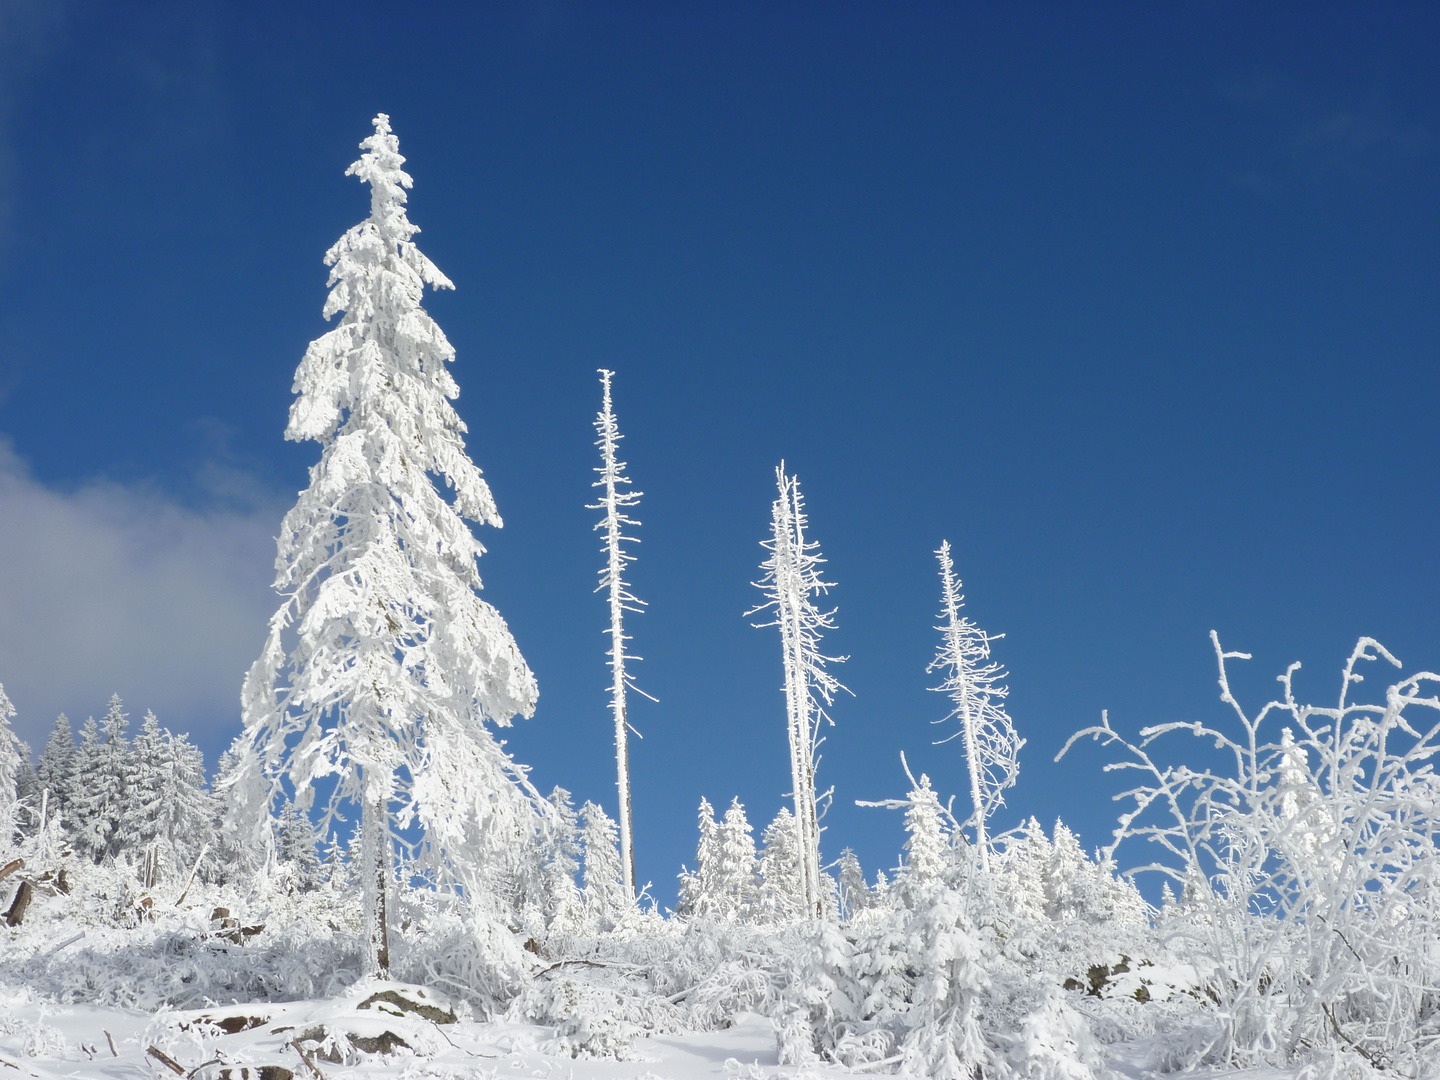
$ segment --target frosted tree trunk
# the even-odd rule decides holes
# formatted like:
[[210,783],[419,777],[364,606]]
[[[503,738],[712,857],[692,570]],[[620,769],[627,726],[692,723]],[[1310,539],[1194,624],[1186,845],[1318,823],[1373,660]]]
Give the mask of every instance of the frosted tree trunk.
[[823,915],[823,894],[819,854],[819,816],[815,780],[818,762],[819,726],[830,721],[824,710],[842,686],[824,667],[843,658],[823,656],[818,650],[821,632],[834,627],[833,611],[822,612],[812,603],[811,596],[832,587],[820,577],[818,545],[805,539],[806,516],[797,480],[785,474],[783,464],[776,470],[778,495],[772,507],[772,538],[763,545],[772,553],[762,566],[766,573],[758,584],[768,599],[754,611],[774,609],[773,622],[781,632],[796,835],[799,852],[800,888],[807,918]]
[[389,816],[384,795],[376,790],[380,784],[379,778],[369,778],[366,783],[367,796],[363,804],[362,831],[362,848],[365,867],[362,877],[363,882],[367,950],[370,969],[382,978],[388,978],[390,966],[387,905],[390,853]]
[[624,578],[624,566],[635,559],[622,546],[635,539],[624,534],[624,527],[640,525],[623,511],[637,504],[642,493],[629,489],[625,463],[617,459],[617,442],[622,438],[612,407],[611,380],[614,373],[601,368],[603,407],[595,422],[603,465],[596,470],[602,476],[592,485],[604,489],[600,502],[588,508],[602,510],[604,515],[596,528],[602,531],[606,563],[600,574],[599,590],[608,591],[610,622],[611,709],[614,726],[617,767],[618,823],[623,883],[627,896],[634,900],[636,890],[634,865],[631,784],[628,750],[627,688],[646,695],[628,682],[623,617],[625,610],[639,613],[644,604],[631,594]]
[[932,690],[948,694],[954,704],[952,712],[939,723],[958,718],[961,728],[942,742],[960,736],[964,749],[974,814],[972,818],[981,867],[988,872],[990,863],[986,821],[992,811],[1003,803],[1003,791],[1014,783],[1018,772],[1018,752],[1025,743],[1016,733],[1004,705],[1008,692],[1002,667],[991,660],[990,643],[1002,635],[990,636],[960,613],[964,603],[960,581],[955,577],[949,542],[945,541],[937,552],[942,580],[941,645],[927,671],[946,670],[946,680]]
[[802,893],[807,917],[819,914],[818,823],[815,802],[813,757],[814,741],[810,720],[811,706],[805,676],[803,601],[793,563],[793,552],[803,549],[803,534],[794,514],[791,495],[785,488],[782,472],[780,505],[782,509],[776,535],[785,537],[785,549],[791,563],[783,592],[786,687],[796,828],[799,846]]
[[972,803],[975,809],[975,836],[982,869],[988,873],[990,867],[985,818],[985,806],[982,794],[982,784],[975,728],[975,720],[968,693],[962,691],[960,708],[964,745]]

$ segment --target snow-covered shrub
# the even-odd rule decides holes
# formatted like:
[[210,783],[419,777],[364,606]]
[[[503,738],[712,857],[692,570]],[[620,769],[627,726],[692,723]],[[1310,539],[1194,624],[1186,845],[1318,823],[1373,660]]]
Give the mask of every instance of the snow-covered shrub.
[[1025,1080],[1092,1080],[1103,1071],[1103,1054],[1091,1031],[1090,1024],[1064,998],[1060,992],[1052,989],[1036,1009],[1024,1017],[1016,1031],[1003,1037],[1006,1046],[1004,1066],[1012,1076]]
[[[1391,685],[1370,701],[1352,700],[1361,662],[1399,662],[1373,639],[1362,638],[1344,667],[1338,700],[1334,706],[1303,705],[1294,694],[1295,663],[1280,678],[1284,694],[1251,717],[1231,693],[1225,664],[1246,654],[1225,652],[1212,632],[1223,701],[1234,714],[1231,730],[1195,722],[1145,727],[1136,743],[1121,737],[1105,720],[1071,738],[1090,736],[1125,749],[1128,757],[1106,768],[1138,770],[1144,779],[1127,793],[1135,806],[1121,817],[1117,840],[1138,836],[1158,845],[1162,855],[1151,867],[1173,879],[1182,894],[1163,911],[1159,923],[1174,949],[1203,975],[1203,1008],[1190,1029],[1166,1040],[1175,1067],[1207,1063],[1239,1066],[1313,1064],[1362,1072],[1394,1069],[1410,1076],[1440,1048],[1436,887],[1440,792],[1432,761],[1440,746],[1438,676],[1424,671]],[[1150,752],[1155,739],[1186,731],[1220,750],[1227,768],[1161,764]]]

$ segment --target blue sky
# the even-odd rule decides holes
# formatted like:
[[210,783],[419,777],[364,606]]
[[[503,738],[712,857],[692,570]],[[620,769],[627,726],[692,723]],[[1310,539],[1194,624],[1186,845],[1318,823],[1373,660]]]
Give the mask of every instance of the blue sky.
[[868,872],[896,861],[899,818],[852,802],[902,794],[901,749],[947,793],[964,791],[959,745],[931,746],[945,703],[925,689],[939,595],[932,549],[950,539],[973,619],[996,633],[1012,678],[1011,714],[1029,742],[1005,820],[1063,815],[1089,845],[1105,841],[1114,818],[1098,753],[1050,762],[1066,735],[1109,708],[1117,726],[1220,715],[1207,631],[1254,655],[1237,687],[1261,699],[1290,660],[1304,661],[1301,689],[1329,698],[1356,637],[1378,637],[1412,669],[1440,669],[1436,540],[1440,315],[1440,16],[1431,5],[883,5],[475,5],[469,12],[376,5],[10,3],[0,4],[0,438],[0,672],[26,737],[40,743],[56,712],[98,713],[111,690],[217,752],[237,731],[239,681],[263,639],[273,535],[318,448],[282,442],[293,368],[323,328],[324,251],[369,205],[346,169],[375,112],[389,112],[416,183],[410,205],[422,248],[458,286],[426,304],[458,348],[459,408],[507,525],[486,532],[485,593],[508,619],[542,686],[538,715],[506,735],[537,781],[613,804],[596,539],[589,510],[597,367],[610,366],[644,527],[633,584],[651,610],[633,625],[640,683],[661,700],[633,707],[638,872],[668,901],[680,862],[693,857],[695,805],[740,795],[760,831],[789,787],[778,642],[745,621],[780,458],[799,473],[833,580],[848,697],[836,706],[821,778],[837,787],[825,851],[854,846]]

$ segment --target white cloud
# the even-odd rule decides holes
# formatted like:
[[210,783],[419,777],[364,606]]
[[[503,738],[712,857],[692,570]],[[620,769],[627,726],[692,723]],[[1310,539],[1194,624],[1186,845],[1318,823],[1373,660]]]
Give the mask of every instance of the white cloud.
[[60,710],[76,721],[101,712],[111,692],[122,694],[134,720],[151,707],[166,725],[215,746],[238,731],[239,695],[243,674],[258,653],[276,599],[268,587],[273,575],[274,537],[284,508],[273,505],[206,511],[188,509],[150,488],[98,481],[74,491],[57,491],[35,481],[7,443],[0,439],[0,678],[18,711],[16,731],[39,749]]

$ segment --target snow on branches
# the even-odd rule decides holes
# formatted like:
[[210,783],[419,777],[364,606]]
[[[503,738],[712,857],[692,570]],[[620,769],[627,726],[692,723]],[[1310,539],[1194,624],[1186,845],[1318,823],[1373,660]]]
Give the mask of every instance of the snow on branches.
[[815,594],[826,594],[834,586],[820,575],[824,561],[817,542],[805,538],[808,521],[797,478],[786,474],[783,461],[776,469],[778,496],[772,505],[772,538],[761,543],[771,554],[761,565],[764,575],[756,584],[766,599],[747,615],[770,611],[774,618],[758,627],[778,626],[781,634],[796,831],[801,855],[802,893],[807,913],[821,915],[824,901],[819,856],[820,804],[826,797],[816,795],[815,774],[819,767],[820,725],[832,722],[824,709],[833,703],[835,692],[846,689],[827,668],[828,664],[841,662],[846,658],[826,656],[819,649],[824,630],[834,629],[835,609],[824,611],[813,602]]
[[964,604],[960,580],[955,576],[948,539],[936,553],[940,563],[942,583],[941,644],[926,672],[945,671],[945,680],[931,690],[949,695],[955,706],[939,723],[959,719],[959,729],[942,742],[959,737],[964,747],[970,786],[976,842],[982,867],[988,868],[990,855],[985,823],[995,809],[1004,804],[1003,791],[1014,784],[1018,771],[1018,753],[1024,744],[1015,731],[1004,704],[1008,694],[1003,667],[990,659],[990,644],[1003,635],[988,635],[959,611]]
[[[1179,886],[1181,897],[1160,913],[1165,931],[1208,977],[1204,991],[1217,1005],[1188,1040],[1176,1041],[1173,1065],[1292,1066],[1327,1054],[1345,1056],[1360,1067],[1409,1075],[1432,1058],[1437,1041],[1434,991],[1440,970],[1433,944],[1440,920],[1434,902],[1440,854],[1440,782],[1432,765],[1440,749],[1440,675],[1424,671],[1400,680],[1369,701],[1352,698],[1362,663],[1400,663],[1374,639],[1361,638],[1345,665],[1335,705],[1303,704],[1295,694],[1296,662],[1279,679],[1284,693],[1252,715],[1233,697],[1226,665],[1248,654],[1224,651],[1212,630],[1222,700],[1233,714],[1233,726],[1176,721],[1143,728],[1137,742],[1119,735],[1108,719],[1071,737],[1059,756],[1087,735],[1126,753],[1106,770],[1137,771],[1142,780],[1117,798],[1134,803],[1120,818],[1115,843],[1138,837],[1157,846],[1157,860],[1133,872],[1158,871]],[[1152,743],[1171,733],[1188,733],[1208,742],[1212,768],[1162,764],[1152,755]]]
[[603,390],[603,406],[595,421],[603,464],[595,470],[601,477],[591,485],[604,490],[599,502],[586,508],[605,512],[595,528],[603,531],[602,551],[607,556],[596,591],[607,590],[610,614],[610,664],[612,676],[611,693],[617,763],[617,785],[619,800],[619,836],[624,889],[629,896],[635,897],[635,880],[628,739],[629,725],[626,706],[626,689],[650,697],[628,680],[626,661],[640,658],[626,655],[625,642],[629,640],[623,629],[623,612],[642,613],[645,604],[631,593],[623,569],[636,558],[623,547],[638,540],[624,533],[625,528],[640,525],[624,511],[638,504],[642,493],[631,489],[625,463],[617,458],[618,443],[622,437],[612,406],[611,382],[614,372],[600,368]]
[[[326,252],[330,290],[324,316],[343,314],[337,326],[312,343],[297,369],[287,439],[318,441],[322,456],[279,534],[276,587],[283,597],[261,654],[246,678],[241,700],[256,767],[263,771],[272,804],[287,777],[302,809],[310,804],[317,779],[336,776],[320,827],[324,834],[343,804],[359,805],[362,818],[373,969],[386,970],[385,891],[393,859],[391,827],[419,826],[432,873],[442,880],[470,879],[490,848],[509,846],[533,827],[535,795],[483,725],[534,713],[536,682],[499,612],[480,598],[476,561],[484,550],[466,522],[502,525],[490,489],[463,447],[464,424],[450,403],[459,390],[447,368],[455,350],[421,305],[423,289],[454,287],[412,242],[417,229],[406,217],[408,176],[387,116],[380,114],[349,172],[371,187],[371,214]],[[437,489],[431,474],[451,489],[449,502]]]

